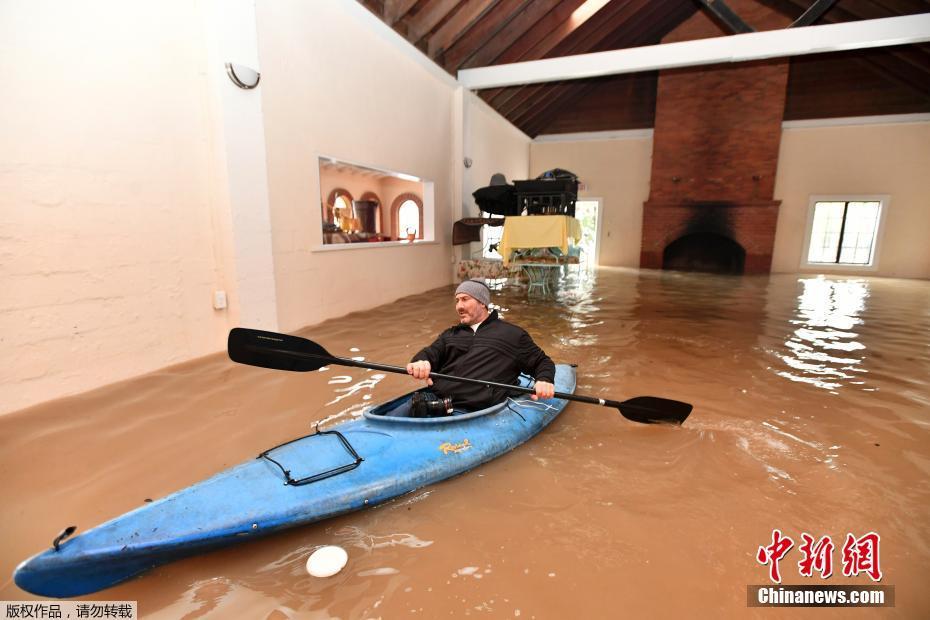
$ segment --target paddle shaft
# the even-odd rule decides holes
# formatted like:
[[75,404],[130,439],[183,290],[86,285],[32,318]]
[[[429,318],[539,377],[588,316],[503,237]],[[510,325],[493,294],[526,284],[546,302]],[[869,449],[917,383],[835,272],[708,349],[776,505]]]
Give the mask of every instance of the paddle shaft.
[[[390,365],[360,361],[348,358],[318,355],[281,349],[265,347],[259,348],[255,347],[254,350],[273,353],[290,357],[304,359],[325,360],[331,364],[377,370],[399,374],[409,375],[406,368]],[[466,383],[491,386],[531,394],[536,392],[534,388],[477,379],[454,376],[432,371],[428,377]],[[561,399],[592,404],[619,408],[621,403],[614,401],[594,398],[585,396],[559,392],[555,392],[554,397]]]

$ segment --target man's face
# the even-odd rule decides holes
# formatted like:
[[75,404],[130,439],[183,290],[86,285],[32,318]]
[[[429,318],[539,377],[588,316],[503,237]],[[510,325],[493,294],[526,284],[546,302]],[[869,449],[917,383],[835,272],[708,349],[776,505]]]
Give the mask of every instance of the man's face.
[[464,293],[460,293],[455,296],[455,302],[456,310],[460,318],[460,323],[469,326],[484,320],[488,314],[487,307],[482,304],[472,297]]

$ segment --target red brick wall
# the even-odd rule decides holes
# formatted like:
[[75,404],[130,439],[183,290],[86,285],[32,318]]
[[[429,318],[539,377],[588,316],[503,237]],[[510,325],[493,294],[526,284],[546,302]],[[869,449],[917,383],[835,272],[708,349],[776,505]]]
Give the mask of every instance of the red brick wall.
[[[710,205],[726,205],[726,216],[732,227],[726,232],[746,250],[746,273],[770,271],[778,204],[773,198],[788,73],[787,58],[747,63],[738,63],[662,71],[658,81],[650,196],[644,207],[642,267],[660,268],[662,253],[666,245],[680,236],[697,209]],[[729,0],[728,5],[745,21],[758,30],[780,29],[788,25],[788,19],[751,0]],[[728,35],[702,9],[666,37],[663,43]]]

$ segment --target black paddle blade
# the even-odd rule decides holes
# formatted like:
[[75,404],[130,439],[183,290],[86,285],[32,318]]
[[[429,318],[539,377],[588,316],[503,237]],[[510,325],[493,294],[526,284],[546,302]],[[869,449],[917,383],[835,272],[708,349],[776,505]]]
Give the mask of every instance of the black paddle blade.
[[623,416],[633,421],[647,424],[660,423],[681,425],[689,415],[693,408],[691,404],[684,402],[649,396],[640,396],[618,403],[617,406]]
[[228,339],[228,354],[233,361],[243,364],[271,369],[304,372],[316,370],[332,362],[332,356],[318,344],[309,340],[289,335],[244,328],[235,328],[230,331]]

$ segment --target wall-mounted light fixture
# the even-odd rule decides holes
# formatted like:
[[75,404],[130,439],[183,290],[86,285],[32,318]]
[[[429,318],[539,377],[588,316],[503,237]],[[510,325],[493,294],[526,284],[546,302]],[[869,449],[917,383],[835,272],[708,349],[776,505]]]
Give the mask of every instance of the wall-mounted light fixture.
[[246,66],[232,63],[226,63],[225,65],[228,76],[234,84],[240,88],[247,90],[254,89],[258,84],[260,80],[260,73]]

